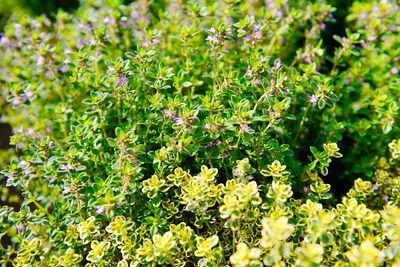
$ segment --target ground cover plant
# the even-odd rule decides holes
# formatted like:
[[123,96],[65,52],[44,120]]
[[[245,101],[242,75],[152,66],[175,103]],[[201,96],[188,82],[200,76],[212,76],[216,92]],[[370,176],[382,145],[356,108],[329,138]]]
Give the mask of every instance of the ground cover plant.
[[400,55],[399,34],[400,8],[394,1],[354,2],[347,17],[345,35],[327,38],[338,44],[331,54],[321,38],[328,25],[335,25],[334,8],[328,1],[267,0],[263,1],[140,1],[129,4],[114,0],[87,0],[73,13],[58,12],[52,21],[45,17],[13,16],[0,40],[0,102],[2,118],[14,128],[10,143],[16,148],[0,153],[3,183],[0,216],[1,239],[0,262],[5,266],[367,266],[400,266],[400,193],[399,63]]

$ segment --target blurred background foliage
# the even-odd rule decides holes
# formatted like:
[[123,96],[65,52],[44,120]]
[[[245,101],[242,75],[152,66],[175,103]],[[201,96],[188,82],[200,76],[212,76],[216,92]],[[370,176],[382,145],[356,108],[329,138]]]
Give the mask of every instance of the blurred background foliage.
[[62,9],[66,11],[70,11],[75,9],[79,7],[79,0],[0,0],[0,32],[4,27],[5,23],[12,13],[17,12],[31,13],[33,15],[37,15],[46,14],[51,18],[53,14],[55,14],[58,9]]

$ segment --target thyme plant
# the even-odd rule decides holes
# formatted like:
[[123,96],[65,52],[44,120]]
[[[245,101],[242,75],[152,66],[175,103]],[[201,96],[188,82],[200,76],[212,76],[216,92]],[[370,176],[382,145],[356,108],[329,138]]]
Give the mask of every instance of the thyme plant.
[[[0,237],[12,244],[0,246],[0,263],[6,266],[352,266],[400,266],[400,187],[399,68],[400,50],[399,37],[400,7],[392,0],[353,2],[348,18],[345,36],[332,36],[338,45],[333,55],[328,54],[321,35],[335,20],[329,1],[297,1],[291,0],[239,1],[233,0],[153,1],[139,0],[125,6],[122,0],[85,0],[75,13],[57,12],[54,22],[45,17],[13,16],[0,40],[0,102],[2,119],[12,125],[14,131],[10,141],[14,149],[1,153],[3,205],[0,210]],[[340,187],[342,182],[353,184],[342,196],[331,189]]]

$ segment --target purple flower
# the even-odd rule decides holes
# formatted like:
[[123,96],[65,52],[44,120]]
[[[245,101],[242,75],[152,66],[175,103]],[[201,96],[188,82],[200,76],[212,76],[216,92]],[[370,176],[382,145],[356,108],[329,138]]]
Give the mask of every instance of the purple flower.
[[37,58],[37,62],[36,65],[39,66],[43,65],[43,64],[45,60],[46,59],[42,56],[40,56]]
[[178,117],[174,119],[176,124],[179,125],[183,125],[184,124],[184,120],[182,118]]
[[165,111],[164,112],[165,116],[170,118],[174,118],[176,116],[171,112],[173,111],[167,110]]
[[215,44],[219,43],[218,37],[214,35],[212,36],[210,36],[210,35],[206,37],[206,40],[210,42],[211,44]]
[[317,103],[319,99],[318,98],[316,95],[311,95],[309,98],[309,102],[313,104]]
[[244,41],[246,42],[250,42],[252,40],[252,36],[249,34],[248,34],[244,37]]
[[52,178],[49,179],[49,182],[52,183],[56,180],[53,176]]
[[68,187],[64,187],[63,190],[63,194],[67,194],[72,190]]
[[248,124],[242,124],[241,126],[241,130],[247,132],[247,133],[250,132],[251,129]]
[[375,5],[376,6],[372,6],[374,7],[371,9],[372,14],[376,13],[380,11],[379,7]]
[[82,48],[86,43],[86,40],[82,38],[83,39],[80,39],[76,46],[77,46],[78,49]]
[[206,129],[210,129],[210,125],[209,124],[205,124],[204,127]]
[[119,83],[122,84],[126,84],[128,80],[129,79],[125,76],[123,76],[119,79]]
[[222,156],[225,158],[226,158],[230,155],[228,153],[224,152]]
[[304,62],[308,64],[312,62],[311,58],[308,56],[304,58]]
[[61,170],[69,171],[73,169],[73,167],[71,165],[67,164],[62,164],[60,167]]
[[253,69],[249,66],[247,70],[246,71],[246,77],[247,75],[250,79],[253,75],[252,70]]
[[158,44],[160,42],[158,38],[154,38],[153,40],[152,38],[152,43],[154,44]]
[[105,210],[103,206],[97,206],[96,209],[96,213],[100,215],[104,215],[105,214]]
[[135,158],[133,161],[133,162],[135,165],[139,165],[139,161]]
[[391,198],[386,194],[383,195],[383,200],[386,201],[387,201]]
[[350,84],[350,79],[346,77],[344,80],[344,84],[346,85]]
[[260,32],[256,32],[254,37],[256,37],[254,38],[258,40],[262,39],[262,34]]
[[92,46],[96,45],[96,40],[93,38],[91,38],[89,42],[90,45]]
[[20,225],[16,227],[18,228],[16,229],[20,232],[26,231],[25,230],[26,228],[24,226]]
[[394,66],[390,69],[390,71],[393,75],[397,75],[399,72],[398,68]]
[[206,148],[209,148],[213,145],[211,144],[213,143],[209,142],[206,144]]
[[305,192],[308,192],[310,188],[308,186],[304,186],[303,189]]
[[31,91],[26,91],[26,97],[30,99],[31,98],[34,96],[33,92]]
[[142,43],[142,47],[146,48],[147,47],[151,44],[150,43],[149,41],[143,41]]
[[379,190],[379,186],[376,184],[373,185],[373,190],[375,191]]
[[363,20],[367,18],[367,14],[363,12],[363,13],[360,14],[359,17],[360,20]]
[[16,144],[18,149],[22,149],[24,147],[23,143],[19,142]]
[[68,66],[66,65],[64,65],[60,67],[59,70],[60,73],[64,73],[68,70]]
[[372,42],[376,40],[378,38],[374,35],[371,35],[367,37],[367,41]]
[[175,139],[171,137],[172,138],[169,138],[170,143],[175,143]]
[[6,44],[7,42],[7,38],[4,36],[0,36],[0,43],[2,44]]
[[256,32],[260,31],[260,27],[261,29],[260,25],[257,24],[253,26],[253,31]]
[[21,100],[18,98],[14,98],[16,99],[13,99],[12,103],[13,105],[17,105],[21,103]]
[[215,142],[216,146],[217,145],[221,144],[221,142],[218,138]]
[[47,71],[46,69],[45,74],[44,76],[49,79],[53,78],[53,77],[52,73],[48,70]]
[[199,117],[195,116],[189,121],[192,123],[194,123],[198,118]]
[[25,136],[30,137],[32,137],[34,133],[34,130],[31,128],[27,129],[27,130],[25,134]]

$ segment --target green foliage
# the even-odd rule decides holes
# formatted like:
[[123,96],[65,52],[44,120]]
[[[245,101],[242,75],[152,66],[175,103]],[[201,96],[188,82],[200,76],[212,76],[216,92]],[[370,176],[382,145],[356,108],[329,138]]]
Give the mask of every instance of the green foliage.
[[[20,205],[15,209],[7,204],[0,208],[0,237],[11,239],[11,245],[1,247],[0,263],[16,266],[263,266],[400,266],[400,196],[399,59],[399,6],[392,1],[355,2],[347,19],[349,26],[344,37],[335,36],[338,45],[333,57],[328,56],[321,35],[327,23],[334,22],[329,1],[153,1],[138,1],[129,5],[113,0],[86,0],[73,15],[58,11],[53,22],[45,17],[13,16],[1,38],[0,71],[0,105],[4,120],[13,126],[12,151],[1,154],[2,178],[8,187],[20,191],[20,195],[13,194],[6,188],[2,189],[2,200]],[[350,178],[354,185],[341,200],[332,192],[329,176],[339,186],[343,177]]]

